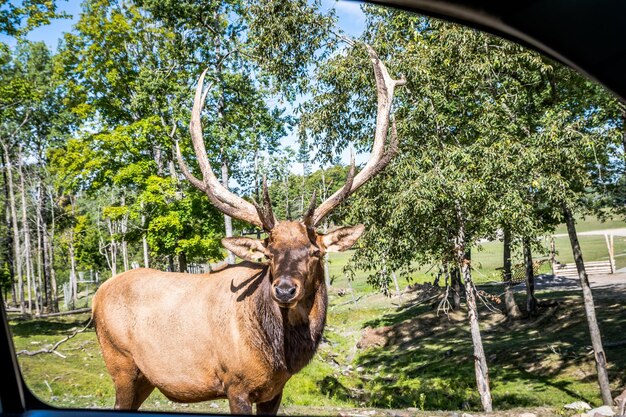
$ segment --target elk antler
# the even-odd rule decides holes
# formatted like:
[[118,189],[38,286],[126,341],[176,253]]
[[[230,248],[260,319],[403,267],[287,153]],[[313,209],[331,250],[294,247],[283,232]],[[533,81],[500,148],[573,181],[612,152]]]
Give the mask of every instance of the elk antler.
[[315,227],[313,225],[313,218],[315,213],[316,199],[316,190],[314,190],[307,210],[303,216],[303,222],[307,227],[311,228]]
[[206,194],[214,206],[223,213],[234,218],[250,223],[269,231],[272,227],[268,228],[269,224],[264,224],[263,220],[266,216],[262,213],[251,203],[232,193],[218,181],[211,168],[202,136],[201,113],[206,96],[202,91],[207,68],[203,72],[199,79],[195,94],[190,125],[190,132],[194,149],[202,176],[202,180],[195,177],[184,162],[178,142],[176,142],[176,154],[179,165],[183,174],[191,184]]
[[[376,80],[376,84],[378,105],[374,141],[368,162],[362,170],[355,176],[354,158],[352,154],[351,166],[344,186],[322,203],[308,219],[312,227],[316,226],[337,206],[366,182],[385,168],[398,151],[398,145],[395,121],[390,119],[390,115],[395,87],[406,84],[405,78],[396,80],[391,78],[384,64],[370,45],[365,44],[369,56],[372,63]],[[391,124],[391,129],[388,147],[385,150],[385,143]]]
[[264,202],[263,206],[262,206],[253,200],[253,202],[265,231],[271,231],[277,223],[276,219],[273,213],[267,185],[266,177],[267,176],[263,175],[262,191],[263,191]]

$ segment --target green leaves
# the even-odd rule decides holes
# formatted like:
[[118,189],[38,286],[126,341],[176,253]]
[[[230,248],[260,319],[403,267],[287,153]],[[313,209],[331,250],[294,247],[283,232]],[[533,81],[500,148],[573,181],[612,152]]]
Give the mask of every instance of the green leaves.
[[[183,196],[172,192],[174,184],[152,176],[148,190],[139,197],[148,216],[147,239],[152,252],[157,256],[185,253],[189,260],[208,261],[216,261],[222,257],[222,250],[220,240],[222,236],[221,229],[221,216],[208,202],[206,196],[193,193]],[[167,197],[174,197],[173,201]]]
[[64,18],[68,17],[67,14],[57,12],[56,2],[52,0],[23,0],[17,4],[4,0],[0,4],[0,32],[7,35],[21,37],[34,28],[48,24],[51,19]]
[[[368,27],[363,39],[372,45],[394,74],[405,74],[407,86],[399,91],[395,110],[401,152],[380,176],[371,181],[350,200],[351,221],[365,223],[368,229],[350,267],[372,270],[371,281],[384,287],[382,269],[409,272],[416,264],[435,264],[456,259],[459,231],[465,232],[464,251],[483,239],[496,239],[498,230],[506,226],[517,238],[541,236],[559,223],[562,201],[578,204],[581,209],[593,209],[584,197],[598,194],[600,177],[606,182],[615,150],[615,104],[606,92],[590,84],[569,70],[517,45],[456,25],[391,10],[367,7]],[[368,83],[368,67],[357,49],[347,48],[329,59],[328,66],[317,74],[320,86],[303,108],[308,112],[303,119],[302,131],[320,147],[322,159],[353,142],[366,146],[372,139],[370,115],[374,113],[374,99]]]
[[310,65],[316,60],[321,60],[331,52],[331,48],[320,49],[328,46],[328,33],[334,22],[335,17],[332,12],[324,16],[318,12],[320,2],[316,1],[311,4],[304,0],[289,1],[279,0],[262,0],[248,4],[247,13],[249,20],[249,47],[254,59],[263,70],[273,75],[272,79],[275,83],[274,91],[283,91],[291,101],[297,95],[305,91],[308,86]]

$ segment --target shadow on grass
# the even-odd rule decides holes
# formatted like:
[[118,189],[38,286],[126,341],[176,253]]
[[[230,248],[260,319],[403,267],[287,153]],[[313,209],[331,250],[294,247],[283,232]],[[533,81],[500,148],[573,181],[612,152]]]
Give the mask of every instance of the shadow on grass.
[[334,376],[328,375],[321,380],[317,382],[318,387],[321,393],[327,397],[337,399],[346,402],[352,400],[354,396],[352,394],[350,390],[346,387],[336,378]]
[[[542,308],[538,316],[514,322],[508,321],[504,316],[482,309],[480,316],[484,349],[488,359],[494,407],[498,409],[550,405],[559,407],[574,400],[582,400],[597,405],[601,403],[596,378],[594,358],[591,350],[587,323],[581,297],[577,292],[565,291],[542,291],[538,293],[539,299],[559,301],[555,305]],[[360,351],[355,361],[363,370],[362,379],[368,405],[380,407],[418,407],[425,410],[452,409],[480,409],[480,400],[475,387],[473,349],[465,312],[454,312],[448,317],[436,314],[431,304],[410,304],[394,312],[366,323],[384,342]],[[624,339],[623,330],[626,326],[626,310],[622,308],[623,293],[613,293],[608,289],[594,291],[597,295],[596,312],[605,344]],[[624,346],[606,349],[612,386],[621,387],[626,383]],[[520,305],[523,305],[523,294],[519,294]]]
[[[87,325],[89,318],[88,313],[79,315],[53,319],[52,318],[44,319],[16,320],[10,322],[11,333],[16,337],[47,336],[66,336],[76,329],[81,329]],[[93,331],[92,327],[86,331]]]

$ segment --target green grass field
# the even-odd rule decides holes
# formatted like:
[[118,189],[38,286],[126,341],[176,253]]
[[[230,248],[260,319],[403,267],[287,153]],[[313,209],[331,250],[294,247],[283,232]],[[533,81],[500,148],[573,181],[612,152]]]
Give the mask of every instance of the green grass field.
[[[422,410],[433,416],[439,410],[478,410],[480,404],[475,388],[471,341],[464,311],[449,315],[439,314],[420,292],[406,293],[403,298],[383,296],[366,282],[366,274],[361,271],[351,283],[346,278],[342,270],[352,253],[333,254],[330,265],[333,284],[329,291],[328,322],[323,341],[314,360],[287,384],[280,413],[336,415],[342,410],[365,408],[390,415],[400,415],[398,410],[411,410],[412,415]],[[538,318],[511,323],[481,304],[481,326],[489,366],[494,406],[497,410],[542,409],[544,415],[564,415],[563,405],[579,399],[600,406],[593,357],[590,353],[586,321],[578,292],[538,291],[540,300],[558,300],[557,306],[544,308]],[[88,328],[60,346],[57,354],[19,355],[19,363],[28,386],[43,401],[59,407],[111,408],[114,401],[113,384],[104,366],[93,328]],[[34,351],[51,345],[85,326],[89,318],[88,313],[57,318],[25,320],[13,316],[10,323],[16,350]],[[595,291],[596,307],[605,343],[623,341],[623,330],[626,325],[626,311],[623,307],[624,292]],[[498,242],[486,242],[473,255],[474,275],[476,282],[486,284],[499,280],[496,268],[501,267],[502,245]],[[224,400],[195,404],[174,404],[155,391],[142,407],[147,410],[227,412],[227,404]],[[610,377],[615,391],[626,384],[626,356],[619,344],[607,349]],[[580,236],[586,261],[602,259],[608,255],[603,236]],[[385,326],[386,345],[358,348],[365,330]],[[555,240],[559,259],[564,262],[572,261],[567,238],[560,237]],[[624,238],[615,238],[615,250],[618,267],[626,266],[626,242]],[[409,282],[404,276],[400,285],[433,280],[426,264]],[[485,290],[498,294],[502,289],[497,285],[487,285]]]
[[[578,216],[576,226],[577,232],[585,232],[597,230],[603,230],[619,228],[626,228],[626,222],[617,218],[611,218],[604,220],[602,220],[592,216],[588,216],[583,218]],[[567,229],[565,225],[561,223],[555,230],[554,234],[567,234]]]
[[[321,414],[332,415],[338,409],[365,408],[373,410],[417,409],[422,410],[479,410],[479,400],[475,390],[471,340],[464,312],[439,316],[429,303],[420,303],[417,297],[404,294],[404,302],[372,293],[354,303],[332,291],[331,295],[328,322],[324,340],[313,362],[287,384],[281,413],[292,414],[313,408]],[[545,309],[538,319],[509,323],[502,316],[480,308],[485,350],[488,356],[494,407],[498,410],[545,408],[558,415],[563,405],[581,399],[597,406],[601,403],[595,380],[593,357],[589,353],[585,318],[579,295],[575,293],[539,292],[541,300],[559,300],[559,306]],[[18,357],[27,385],[41,400],[60,407],[111,408],[114,398],[113,386],[102,361],[93,329],[89,329],[65,343],[57,350],[63,357],[52,354]],[[79,315],[64,318],[10,322],[17,350],[34,350],[50,345],[83,326],[89,316]],[[626,324],[626,313],[622,307],[623,294],[596,294],[596,304],[604,340],[609,343],[623,339],[622,330]],[[226,412],[227,406],[224,400],[188,405],[174,404],[155,391],[143,406],[147,410],[164,410]],[[624,385],[626,360],[619,348],[608,348],[607,352],[610,374],[615,389]],[[387,326],[388,345],[361,349],[357,347],[365,328]]]

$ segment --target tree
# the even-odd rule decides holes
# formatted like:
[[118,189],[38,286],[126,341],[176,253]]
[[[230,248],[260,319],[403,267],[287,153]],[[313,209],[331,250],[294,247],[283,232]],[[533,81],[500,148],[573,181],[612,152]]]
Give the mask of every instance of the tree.
[[[234,179],[243,190],[250,189],[250,168],[260,151],[275,152],[289,120],[280,109],[267,107],[266,99],[278,91],[293,95],[302,89],[291,83],[307,65],[321,41],[318,35],[331,21],[316,13],[316,7],[303,2],[285,4],[266,2],[243,5],[237,2],[185,2],[169,3],[146,1],[127,3],[94,0],[86,3],[75,33],[66,36],[62,54],[70,82],[78,92],[92,92],[85,96],[85,103],[96,111],[94,119],[99,133],[87,139],[101,159],[109,151],[116,150],[112,161],[82,159],[94,175],[86,175],[89,183],[81,186],[93,189],[117,184],[135,190],[136,200],[124,204],[139,215],[130,214],[130,219],[138,219],[144,232],[143,243],[146,248],[150,220],[147,206],[138,204],[151,176],[178,177],[172,161],[173,142],[180,140],[185,158],[189,155],[185,125],[189,117],[190,89],[201,70],[207,67],[211,85],[207,92],[206,126],[212,139],[208,149],[209,157],[221,170],[222,182],[228,187]],[[287,7],[283,11],[293,18],[289,22],[305,34],[277,44],[267,26],[277,22],[264,19],[267,7]],[[232,221],[226,216],[224,222],[225,235],[232,235]],[[173,248],[167,256],[185,257],[185,253]],[[281,71],[288,60],[294,60],[290,72]],[[161,221],[180,218],[183,214],[160,217]],[[185,193],[186,185],[180,183],[181,192]],[[126,147],[129,142],[136,146]]]
[[61,13],[57,12],[57,5],[55,1],[47,0],[26,0],[16,4],[5,1],[0,4],[0,33],[6,34],[12,36],[22,36],[29,31],[37,27],[45,25],[49,23],[51,19],[68,17],[65,13]]
[[[383,288],[387,286],[389,276],[379,273],[380,265],[409,277],[415,264],[448,264],[463,277],[475,350],[477,382],[484,410],[491,409],[487,369],[477,324],[469,252],[479,248],[479,239],[497,239],[501,230],[506,230],[516,244],[526,241],[528,250],[534,238],[554,228],[562,219],[562,201],[583,203],[610,165],[611,145],[614,141],[611,102],[606,93],[553,62],[519,46],[472,30],[426,18],[401,14],[385,9],[367,9],[368,27],[365,38],[377,48],[395,70],[406,75],[408,86],[396,107],[400,152],[385,172],[363,190],[353,202],[352,219],[367,224],[367,231],[352,262],[353,267],[371,271],[370,282]],[[305,121],[309,132],[323,151],[346,147],[348,137],[361,144],[369,126],[357,115],[368,114],[372,102],[362,81],[365,76],[355,64],[361,57],[349,50],[332,58],[329,70],[319,74],[322,86],[307,107],[311,110]]]
[[[46,193],[44,185],[47,147],[56,143],[73,127],[73,120],[67,108],[61,105],[64,99],[59,77],[55,70],[55,61],[44,43],[30,43],[22,41],[14,51],[5,50],[4,82],[10,90],[2,91],[4,126],[7,135],[3,136],[3,145],[5,166],[7,209],[17,216],[15,197],[19,196],[22,215],[20,221],[14,218],[10,229],[14,235],[18,229],[22,234],[22,239],[13,237],[10,243],[13,251],[23,245],[23,259],[13,256],[8,262],[15,267],[15,273],[19,282],[23,268],[26,274],[27,297],[32,308],[31,292],[34,288],[35,308],[39,312],[40,300],[44,307],[56,308],[52,297],[54,286],[50,277],[48,246],[42,244],[42,240],[49,241],[44,202]],[[27,214],[32,210],[36,214],[31,220]],[[16,172],[12,172],[11,166],[16,167]],[[40,288],[43,292],[43,297],[38,293]],[[71,104],[71,99],[63,104]],[[36,197],[31,201],[32,194]]]

